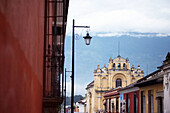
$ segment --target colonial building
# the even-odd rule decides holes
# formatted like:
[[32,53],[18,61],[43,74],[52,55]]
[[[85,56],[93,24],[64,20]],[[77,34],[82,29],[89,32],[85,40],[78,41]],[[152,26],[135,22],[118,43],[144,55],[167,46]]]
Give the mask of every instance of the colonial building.
[[163,72],[159,69],[140,79],[136,82],[131,84],[126,87],[120,89],[119,92],[121,96],[121,93],[123,98],[120,98],[120,113],[162,113],[164,112],[163,107],[164,94],[163,93]]
[[141,79],[137,81],[136,87],[139,87],[140,93],[140,104],[139,109],[140,107],[140,113],[163,113],[163,102],[164,98],[163,89],[163,73],[160,69],[158,70],[157,70]]
[[[138,82],[133,83],[126,87],[122,88],[118,91],[120,94],[120,113],[169,113],[170,111],[169,104],[170,104],[169,100],[170,100],[169,86],[170,80],[169,82],[170,64],[170,53],[168,53],[166,57],[166,60],[164,60],[162,66],[158,67],[158,70],[157,70],[142,78],[137,81]],[[107,94],[106,92],[105,96]]]
[[[94,81],[87,85],[87,89],[86,87],[87,93],[87,99],[86,97],[87,103],[87,107],[86,105],[87,110],[86,110],[88,113],[101,112],[105,110],[104,104],[105,104],[104,94],[109,91],[115,88],[122,87],[124,87],[132,83],[133,83],[143,77],[143,70],[141,70],[139,64],[137,68],[134,67],[134,65],[130,66],[129,60],[128,58],[124,59],[119,54],[117,57],[113,59],[111,57],[109,60],[108,66],[104,65],[104,67],[100,68],[99,64],[97,67],[98,68],[94,70]],[[114,100],[111,99],[110,103],[114,103]],[[116,105],[115,106],[116,108]]]
[[165,96],[164,103],[164,113],[170,113],[170,106],[169,108],[170,102],[170,54],[169,51],[166,57],[166,60],[163,61],[163,65],[159,68],[164,72],[163,78],[164,77],[163,85],[164,87],[164,98]]
[[65,38],[69,0],[0,0],[0,90],[0,113],[57,113],[59,107],[62,103],[63,99],[63,88],[61,87],[61,83],[60,79],[64,74],[63,66],[64,68],[64,50]]

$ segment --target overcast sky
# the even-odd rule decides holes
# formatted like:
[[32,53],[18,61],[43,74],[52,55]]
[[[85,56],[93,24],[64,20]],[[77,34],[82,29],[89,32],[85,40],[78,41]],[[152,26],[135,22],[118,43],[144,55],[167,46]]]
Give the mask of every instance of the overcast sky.
[[90,31],[94,33],[99,32],[147,32],[166,33],[170,33],[170,0],[70,0],[69,10],[68,17],[68,25],[67,34],[71,33],[72,19],[75,19],[76,25],[90,25],[91,27]]
[[[71,35],[72,29],[72,20],[75,19],[75,25],[81,25],[90,26],[89,32],[93,36],[92,43],[89,47],[83,47],[85,46],[82,38],[78,43],[79,44],[76,48],[76,55],[77,53],[76,62],[76,66],[82,66],[82,68],[76,68],[77,77],[75,83],[75,94],[80,94],[84,95],[86,91],[85,92],[86,85],[93,80],[93,71],[97,66],[97,64],[101,64],[102,66],[106,63],[107,64],[107,60],[111,57],[117,57],[117,47],[115,43],[117,44],[117,39],[112,40],[114,44],[107,45],[109,42],[106,37],[113,37],[126,35],[134,37],[149,37],[147,38],[153,37],[170,37],[170,0],[70,0],[69,7],[67,24],[66,53],[66,66],[68,70],[71,69],[70,63],[71,61],[71,44],[70,46],[71,40],[67,37]],[[156,67],[160,65],[165,57],[167,51],[170,51],[168,43],[164,47],[160,46],[165,42],[170,42],[169,38],[168,38],[163,42],[158,42],[156,46],[152,42],[148,42],[148,48],[150,44],[155,47],[152,48],[157,48],[162,47],[161,49],[164,49],[164,51],[160,50],[157,52],[157,50],[149,50],[158,53],[154,53],[148,52],[150,59],[144,57],[134,62],[138,56],[133,52],[134,57],[129,51],[125,51],[125,48],[128,49],[130,45],[125,46],[124,49],[121,45],[122,51],[123,57],[127,57],[131,56],[130,62],[139,64],[138,63],[139,60],[147,59],[148,60],[153,59],[151,54],[161,55],[161,58],[156,58],[160,60],[155,60],[149,63],[153,64],[152,71],[156,69]],[[86,33],[86,29],[79,29],[75,29],[75,34],[79,34],[81,37]],[[68,81],[67,82],[67,89],[69,89],[66,94],[70,95],[71,86],[69,77],[67,77]],[[140,64],[144,67],[149,61],[142,61],[146,64]],[[107,39],[101,41],[100,37],[104,37]],[[88,68],[88,67],[93,68],[90,70],[83,70]],[[105,56],[101,53],[105,49]],[[139,47],[130,47],[133,49],[137,49]],[[144,34],[146,33],[154,33],[152,34]],[[99,38],[95,40],[95,36]],[[132,32],[138,32],[137,34]],[[103,50],[101,49],[101,45],[103,48]],[[97,55],[95,57],[94,53]],[[103,41],[105,44],[104,46]]]

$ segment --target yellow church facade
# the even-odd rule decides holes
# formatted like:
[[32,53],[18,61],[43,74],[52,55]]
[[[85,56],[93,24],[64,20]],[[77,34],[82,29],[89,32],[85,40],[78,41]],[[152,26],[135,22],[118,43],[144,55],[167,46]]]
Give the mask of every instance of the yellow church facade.
[[86,112],[90,113],[103,112],[104,112],[104,96],[105,92],[111,90],[115,88],[121,87],[125,87],[130,84],[134,82],[135,82],[143,77],[143,70],[141,70],[139,64],[137,68],[134,67],[134,65],[130,66],[129,60],[128,58],[124,59],[119,54],[117,57],[113,59],[111,57],[109,60],[108,66],[104,65],[104,67],[97,66],[97,69],[94,70],[94,81],[87,85],[86,91],[87,89],[86,104],[87,102],[86,108]]

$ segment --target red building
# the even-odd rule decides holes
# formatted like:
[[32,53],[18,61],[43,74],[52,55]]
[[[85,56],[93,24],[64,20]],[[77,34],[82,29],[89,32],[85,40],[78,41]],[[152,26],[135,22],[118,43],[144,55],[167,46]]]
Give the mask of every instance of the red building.
[[68,0],[4,0],[0,0],[0,113],[33,113],[52,112],[50,113],[56,112],[58,107],[62,101],[61,89],[60,88],[61,82],[59,78],[63,75],[64,57],[64,41],[67,18],[68,4]]
[[123,103],[120,103],[120,113],[139,113],[139,89],[138,87],[134,87],[134,86],[136,83],[137,82],[133,83],[129,85],[128,86],[121,89],[119,91],[120,94],[123,94],[123,100],[125,101],[120,101]]

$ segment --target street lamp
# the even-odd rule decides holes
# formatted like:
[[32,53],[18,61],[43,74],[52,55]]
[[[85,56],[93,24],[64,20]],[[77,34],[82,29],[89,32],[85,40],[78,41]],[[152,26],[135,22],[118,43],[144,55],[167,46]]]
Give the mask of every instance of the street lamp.
[[[90,26],[75,26],[75,21],[73,18],[73,24],[72,28],[73,26],[72,35],[72,80],[71,95],[71,113],[74,113],[74,104],[73,106],[74,102],[74,41],[75,43],[74,38],[75,34],[74,33],[74,29],[77,28],[90,28]],[[86,45],[90,45],[90,42],[92,37],[88,35],[90,34],[88,32],[85,37],[83,37],[85,40]]]
[[87,32],[86,36],[83,37],[85,40],[86,45],[90,45],[90,42],[92,37],[88,35],[90,34]]

